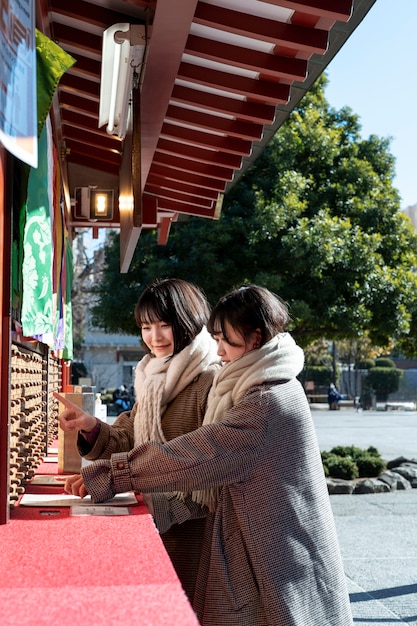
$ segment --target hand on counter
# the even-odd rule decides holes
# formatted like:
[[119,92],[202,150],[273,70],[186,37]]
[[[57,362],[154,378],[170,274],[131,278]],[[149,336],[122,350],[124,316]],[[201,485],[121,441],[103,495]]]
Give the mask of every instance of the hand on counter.
[[89,494],[84,484],[82,476],[78,474],[79,475],[74,475],[67,478],[65,483],[64,490],[67,494],[79,496],[82,498]]
[[91,432],[97,424],[97,418],[89,414],[62,395],[56,392],[53,392],[54,397],[58,400],[65,406],[65,410],[59,414],[59,420],[60,426],[64,431],[69,432],[75,430],[79,430],[87,432]]

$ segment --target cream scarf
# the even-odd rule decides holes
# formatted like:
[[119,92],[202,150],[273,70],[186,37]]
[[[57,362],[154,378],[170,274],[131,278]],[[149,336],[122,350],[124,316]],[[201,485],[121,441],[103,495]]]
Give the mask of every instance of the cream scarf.
[[204,326],[201,331],[190,344],[179,353],[170,358],[162,357],[157,359],[151,355],[145,355],[135,368],[135,388],[137,408],[134,421],[134,441],[136,446],[149,441],[166,442],[161,425],[161,418],[168,404],[193,381],[195,377],[208,369],[211,364],[219,361],[216,342],[212,338]]
[[[208,399],[207,411],[202,425],[223,421],[226,412],[242,398],[251,387],[270,381],[288,380],[297,376],[302,370],[304,363],[304,352],[295,342],[290,333],[281,333],[260,348],[246,353],[237,359],[224,365],[216,375]],[[207,490],[193,492],[192,496],[193,500],[208,507],[214,511],[220,487]]]

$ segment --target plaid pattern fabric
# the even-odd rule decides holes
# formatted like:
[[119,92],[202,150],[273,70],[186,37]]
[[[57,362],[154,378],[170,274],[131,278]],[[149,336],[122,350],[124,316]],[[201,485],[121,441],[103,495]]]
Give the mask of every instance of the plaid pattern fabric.
[[[191,602],[193,598],[205,525],[205,519],[190,519],[181,524],[176,524],[161,534],[161,538],[184,589]],[[164,435],[167,440],[172,439],[201,426],[205,411],[207,398],[214,375],[218,368],[216,367],[199,375],[167,408],[163,416],[162,425]],[[136,409],[136,404],[131,411],[123,413],[119,416],[113,426],[102,422],[99,435],[92,449],[81,435],[78,437],[79,452],[91,460],[102,458],[110,458],[111,454],[131,450],[134,445],[134,439],[133,426]],[[170,499],[164,498],[163,494],[156,494],[155,509],[155,522],[158,528],[158,501],[161,497],[166,503],[167,508],[175,507],[176,501],[171,504]],[[175,517],[175,513],[171,513],[170,517]]]
[[103,461],[97,466],[84,467],[83,476],[92,498],[99,500],[118,490],[118,481],[128,469],[132,486],[144,492],[167,491],[188,491],[223,486],[216,511],[207,518],[205,540],[197,579],[194,606],[202,626],[353,626],[345,577],[317,440],[309,407],[301,384],[295,379],[287,382],[256,386],[228,411],[223,422],[206,425],[166,444],[146,443],[123,455],[117,463]]

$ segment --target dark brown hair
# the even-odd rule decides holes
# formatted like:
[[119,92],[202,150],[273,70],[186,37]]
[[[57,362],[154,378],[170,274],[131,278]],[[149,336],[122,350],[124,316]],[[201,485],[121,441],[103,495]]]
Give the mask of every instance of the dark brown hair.
[[147,286],[141,295],[135,307],[134,313],[136,322],[139,328],[146,324],[161,322],[169,323],[172,327],[174,342],[174,354],[178,353],[185,347],[189,345],[207,323],[210,312],[208,303],[202,291],[196,286],[181,279],[171,278],[169,279],[157,279]]
[[247,285],[234,290],[220,299],[213,309],[207,325],[209,332],[213,335],[222,334],[225,340],[229,343],[225,326],[226,322],[243,337],[247,337],[256,330],[259,329],[261,333],[260,345],[262,346],[279,333],[284,332],[290,319],[287,305],[281,298],[267,289],[256,285]]

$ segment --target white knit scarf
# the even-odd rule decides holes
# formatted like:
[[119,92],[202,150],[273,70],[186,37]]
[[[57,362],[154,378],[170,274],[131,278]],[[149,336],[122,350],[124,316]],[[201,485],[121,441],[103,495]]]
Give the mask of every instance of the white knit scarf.
[[[251,387],[270,381],[290,380],[300,373],[304,364],[304,352],[295,342],[290,333],[280,333],[261,348],[250,351],[233,361],[224,365],[216,375],[208,399],[207,411],[203,423],[208,424],[222,421],[228,409],[237,403]],[[193,492],[192,497],[198,503],[208,506],[210,510],[214,510],[218,498],[219,488],[214,488],[209,490]]]
[[134,423],[134,438],[135,446],[150,441],[166,442],[161,425],[161,418],[168,404],[200,374],[208,369],[211,364],[219,361],[216,342],[212,338],[204,326],[201,331],[190,344],[179,353],[170,358],[165,357],[157,358],[147,354],[137,365],[135,371],[135,388],[137,408]]

